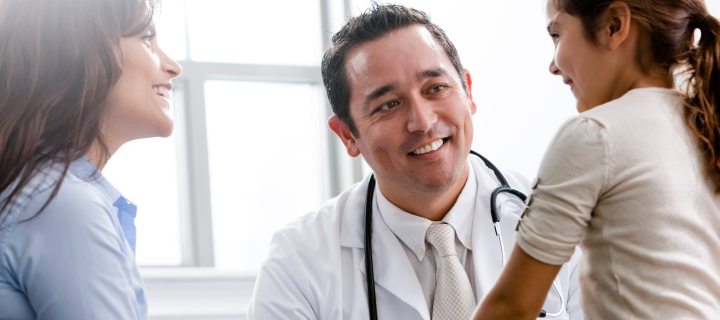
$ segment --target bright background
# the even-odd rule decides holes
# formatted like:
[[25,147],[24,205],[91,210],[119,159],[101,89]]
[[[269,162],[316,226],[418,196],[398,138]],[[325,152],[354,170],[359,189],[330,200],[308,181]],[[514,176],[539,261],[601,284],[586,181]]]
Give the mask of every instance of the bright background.
[[[214,279],[218,271],[227,277],[217,283],[242,279],[243,297],[238,307],[214,304],[215,318],[242,319],[254,278],[266,254],[273,231],[315,208],[361,177],[360,162],[349,160],[329,133],[325,122],[329,114],[324,89],[318,79],[321,57],[330,36],[340,29],[347,15],[356,15],[370,6],[370,0],[166,0],[158,23],[160,46],[186,69],[187,73],[175,81],[174,100],[183,104],[172,107],[178,122],[174,135],[167,139],[147,139],[126,144],[110,161],[103,173],[126,197],[138,205],[137,228],[137,260],[143,269],[152,299],[156,278],[183,281],[187,269],[204,270],[201,279]],[[428,12],[433,22],[443,28],[456,46],[465,67],[470,70],[474,82],[473,94],[479,110],[474,117],[475,134],[473,148],[501,167],[519,171],[531,178],[535,175],[544,152],[558,127],[575,113],[575,101],[568,87],[547,70],[553,54],[553,44],[545,29],[542,0],[475,1],[445,0],[392,1]],[[208,315],[197,309],[195,318],[182,314],[185,307],[166,304],[157,296],[151,310],[151,319],[200,319]],[[236,66],[242,70],[258,70],[256,74],[244,74],[231,77],[192,78],[214,68],[227,69]],[[192,178],[187,168],[188,158],[200,159],[207,184]],[[289,73],[311,71],[314,81],[283,80],[285,69]],[[207,198],[206,210],[188,209],[189,204]],[[720,17],[720,0],[707,1],[712,13]],[[194,100],[180,95],[183,89],[196,95],[199,90],[204,98]],[[198,221],[207,224],[210,233],[194,231]],[[197,247],[197,233],[211,239]],[[192,260],[200,253],[209,254],[210,260]]]

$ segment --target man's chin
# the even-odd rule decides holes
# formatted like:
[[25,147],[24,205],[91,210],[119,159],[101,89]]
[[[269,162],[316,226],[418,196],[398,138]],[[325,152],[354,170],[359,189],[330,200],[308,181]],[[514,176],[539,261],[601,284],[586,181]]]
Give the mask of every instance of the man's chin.
[[441,193],[451,188],[457,181],[459,177],[459,174],[454,174],[451,172],[436,172],[436,174],[428,175],[415,175],[413,176],[416,188],[417,188],[421,191],[429,193]]

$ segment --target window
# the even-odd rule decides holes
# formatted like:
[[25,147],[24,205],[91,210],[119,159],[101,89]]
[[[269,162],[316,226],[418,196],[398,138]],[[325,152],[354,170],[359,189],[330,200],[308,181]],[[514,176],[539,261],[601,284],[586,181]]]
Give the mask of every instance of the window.
[[[170,139],[150,139],[129,143],[115,155],[104,171],[105,175],[138,206],[138,259],[147,289],[151,319],[208,318],[243,319],[252,291],[255,277],[268,250],[271,237],[276,230],[304,214],[317,209],[322,203],[361,178],[360,161],[349,158],[340,143],[325,126],[330,110],[320,76],[320,58],[331,35],[345,22],[343,2],[311,0],[292,0],[256,2],[221,0],[164,0],[158,27],[158,38],[162,49],[183,66],[183,75],[173,81],[173,107],[175,130]],[[277,201],[276,194],[283,194],[283,201]]]
[[137,235],[137,241],[136,258],[139,265],[152,266],[177,266],[182,265],[178,189],[178,172],[176,146],[177,140],[175,134],[166,139],[155,138],[136,141],[126,144],[112,157],[103,170],[103,175],[128,199],[138,206],[138,214],[136,219]]
[[255,64],[319,66],[319,57],[322,53],[320,1],[313,0],[238,1],[216,0],[187,0],[187,5],[190,47],[190,57],[194,61]]
[[[325,115],[319,89],[316,85],[287,83],[224,81],[206,81],[205,86],[210,182],[215,258],[215,267],[224,270],[232,270],[248,276],[256,275],[265,257],[273,232],[304,214],[317,209],[323,202],[323,189],[321,137]],[[278,201],[278,195],[282,195],[282,201]]]

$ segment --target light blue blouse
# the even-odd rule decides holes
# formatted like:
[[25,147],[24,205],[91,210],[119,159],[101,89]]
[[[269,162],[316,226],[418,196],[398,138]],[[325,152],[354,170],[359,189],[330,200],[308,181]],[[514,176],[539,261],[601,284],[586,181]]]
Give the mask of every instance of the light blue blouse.
[[[7,209],[0,214],[5,219],[0,226],[0,320],[41,319],[70,319],[74,320],[95,319],[109,320],[118,319],[147,319],[147,306],[143,285],[134,256],[135,240],[135,230],[134,223],[137,207],[126,199],[110,184],[87,158],[83,157],[72,164],[56,196],[42,213],[35,216],[45,203],[62,173],[61,166],[48,167],[40,171],[23,190]],[[0,195],[0,199],[7,198],[8,190]]]

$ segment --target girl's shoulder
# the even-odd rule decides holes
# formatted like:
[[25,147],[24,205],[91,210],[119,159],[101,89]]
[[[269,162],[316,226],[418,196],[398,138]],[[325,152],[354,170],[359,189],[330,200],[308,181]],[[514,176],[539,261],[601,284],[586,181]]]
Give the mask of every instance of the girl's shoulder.
[[636,122],[641,121],[645,123],[658,117],[663,118],[667,115],[675,113],[682,110],[682,94],[678,91],[674,89],[658,88],[641,88],[631,90],[621,97],[589,110],[576,116],[580,118],[592,119],[608,127],[616,123],[625,125],[629,122]]

